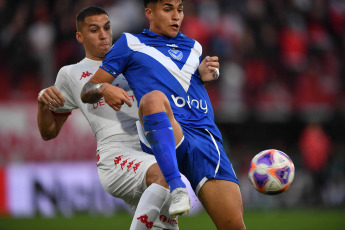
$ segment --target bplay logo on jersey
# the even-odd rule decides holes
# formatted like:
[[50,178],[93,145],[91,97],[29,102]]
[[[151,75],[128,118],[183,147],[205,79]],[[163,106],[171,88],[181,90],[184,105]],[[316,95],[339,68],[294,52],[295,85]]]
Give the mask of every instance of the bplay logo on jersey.
[[195,108],[200,110],[207,114],[208,110],[208,109],[206,101],[201,99],[200,100],[194,99],[190,99],[189,95],[188,97],[187,95],[187,99],[184,98],[180,96],[174,97],[176,96],[172,95],[171,96],[176,106],[180,107],[184,107],[186,104],[187,103],[190,109],[191,108]]
[[169,49],[168,51],[171,56],[175,59],[179,61],[183,58],[183,53],[181,51],[174,49]]

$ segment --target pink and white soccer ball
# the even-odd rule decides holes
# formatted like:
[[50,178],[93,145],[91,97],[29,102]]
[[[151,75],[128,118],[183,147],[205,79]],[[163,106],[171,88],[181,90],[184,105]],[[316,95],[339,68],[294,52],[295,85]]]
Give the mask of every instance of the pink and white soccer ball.
[[275,149],[268,149],[261,152],[254,156],[251,162],[248,173],[249,179],[252,185],[255,189],[261,193],[269,195],[273,195],[281,193],[287,190],[290,186],[294,178],[295,168],[293,163],[289,156],[283,152]]

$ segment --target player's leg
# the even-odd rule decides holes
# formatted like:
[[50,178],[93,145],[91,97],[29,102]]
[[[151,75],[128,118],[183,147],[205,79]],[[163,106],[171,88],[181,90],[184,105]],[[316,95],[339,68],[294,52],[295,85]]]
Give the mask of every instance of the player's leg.
[[172,193],[172,203],[169,212],[172,215],[180,215],[184,213],[188,213],[190,210],[190,202],[186,186],[182,180],[178,169],[175,146],[182,139],[183,135],[182,129],[174,118],[168,99],[161,91],[152,91],[142,97],[139,106],[139,117],[144,128],[147,139],[156,158],[158,164],[163,174],[165,179],[169,185]]
[[169,186],[165,180],[165,179],[157,163],[155,163],[147,170],[146,177],[146,183],[147,187],[154,183],[164,187],[167,189],[169,189]]
[[132,222],[131,229],[150,229],[155,220],[159,217],[160,211],[165,202],[169,199],[170,195],[169,189],[153,155],[144,153],[136,150],[130,147],[122,147],[120,148],[116,148],[110,151],[103,151],[98,157],[97,167],[100,181],[102,185],[107,192],[115,197],[123,199],[134,211],[134,217]]
[[[169,209],[172,199],[171,195],[168,191],[168,196],[160,210],[160,213],[158,214],[156,219],[153,224],[153,228],[151,229],[162,229],[177,230],[179,229],[178,224],[178,217],[172,217],[169,213]],[[159,184],[160,186],[164,186],[165,188],[169,188],[169,187],[165,180],[163,175],[157,163],[154,163],[149,169],[146,174],[146,183],[149,189],[152,187],[151,184]],[[142,197],[139,203],[143,201],[144,201],[144,197]],[[190,185],[186,184],[188,188],[188,185],[190,188]]]
[[170,196],[169,187],[165,180],[163,175],[157,163],[152,164],[146,172],[146,185],[147,187],[143,193],[139,201],[135,212],[133,218],[130,229],[133,230],[143,230],[150,229],[157,218],[159,218],[160,213],[163,206],[169,199]]
[[153,183],[143,193],[139,202],[132,221],[130,229],[133,230],[142,230],[151,229],[156,219],[159,218],[159,214],[161,210],[163,205],[170,196],[169,190],[157,184]]
[[189,180],[200,201],[208,213],[218,229],[222,230],[233,229],[237,229],[241,230],[245,228],[243,221],[243,209],[242,200],[236,176],[231,163],[226,154],[221,141],[216,138],[212,133],[207,130],[200,130],[184,128],[184,141],[177,150],[178,154],[183,156],[183,158],[178,157],[181,171]]
[[212,179],[206,182],[202,187],[199,192],[199,198],[205,209],[208,213],[215,224],[218,230],[242,230],[246,229],[243,220],[243,208],[241,195],[238,183],[224,180]]
[[179,229],[178,224],[178,217],[174,217],[169,214],[169,210],[172,199],[171,194],[169,194],[168,199],[164,203],[158,217],[154,223],[154,228],[152,229],[162,229],[177,230]]

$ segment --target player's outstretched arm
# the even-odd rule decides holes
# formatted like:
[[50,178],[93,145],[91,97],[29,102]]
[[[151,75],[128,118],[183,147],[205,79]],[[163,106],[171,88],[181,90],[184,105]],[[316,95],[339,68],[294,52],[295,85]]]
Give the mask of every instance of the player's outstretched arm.
[[198,69],[202,82],[205,83],[218,79],[219,75],[219,64],[218,57],[216,56],[211,56],[213,57],[207,56],[206,56],[202,62],[200,64]]
[[126,91],[118,87],[112,85],[110,84],[114,81],[114,77],[103,69],[99,68],[89,81],[85,84],[81,92],[81,99],[83,103],[88,103],[92,104],[96,103],[103,97],[109,106],[113,108],[114,110],[119,111],[124,103],[131,107],[132,105],[129,96]]
[[54,115],[51,110],[61,107],[64,105],[65,100],[61,93],[55,86],[51,86],[41,91],[38,96],[38,105],[37,120],[38,126],[41,136],[43,140],[49,140],[55,138],[59,133],[61,129],[68,117],[68,115],[58,116]]

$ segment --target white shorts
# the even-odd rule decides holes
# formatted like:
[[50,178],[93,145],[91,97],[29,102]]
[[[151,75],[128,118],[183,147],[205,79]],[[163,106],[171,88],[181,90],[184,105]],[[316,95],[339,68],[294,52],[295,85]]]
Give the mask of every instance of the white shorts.
[[115,197],[123,199],[133,210],[136,208],[142,194],[147,187],[146,184],[146,173],[150,166],[157,162],[153,155],[138,151],[132,148],[121,147],[113,149],[110,151],[102,152],[98,157],[97,167],[100,181],[104,189],[110,194]]
[[[147,187],[146,184],[146,176],[147,170],[157,161],[153,155],[142,152],[129,147],[121,147],[111,150],[113,151],[106,151],[99,155],[97,165],[100,182],[105,190],[110,194],[115,197],[123,199],[131,208],[134,213],[142,194]],[[173,218],[169,215],[168,210],[171,202],[166,202],[163,206],[159,218],[154,222],[154,226],[164,229],[168,229],[179,230],[178,225],[177,218]]]

